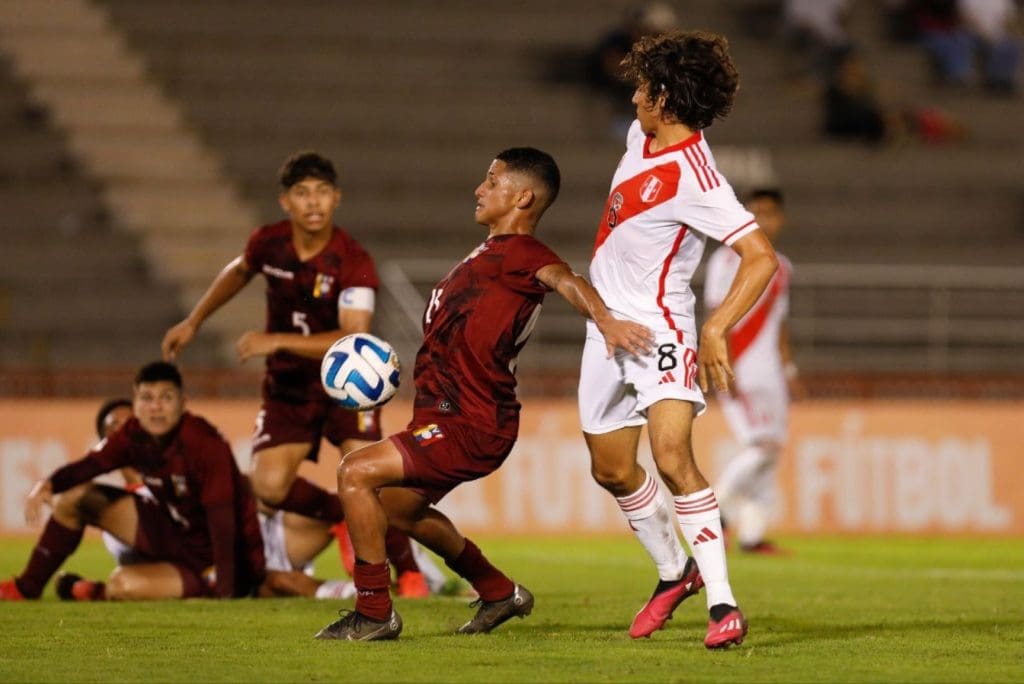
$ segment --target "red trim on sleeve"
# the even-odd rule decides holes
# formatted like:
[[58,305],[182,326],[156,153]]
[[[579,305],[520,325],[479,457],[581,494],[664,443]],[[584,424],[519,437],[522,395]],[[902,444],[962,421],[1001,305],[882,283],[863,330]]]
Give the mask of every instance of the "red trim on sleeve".
[[728,245],[730,240],[736,235],[749,226],[755,223],[755,220],[751,220],[744,224],[739,227],[727,235],[722,241],[723,243]]

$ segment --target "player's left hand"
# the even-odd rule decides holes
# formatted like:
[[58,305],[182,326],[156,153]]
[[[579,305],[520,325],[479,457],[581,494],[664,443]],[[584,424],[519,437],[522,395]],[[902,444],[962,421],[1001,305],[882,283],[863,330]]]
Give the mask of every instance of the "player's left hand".
[[635,357],[649,354],[653,344],[654,336],[651,330],[644,326],[630,321],[619,319],[609,316],[606,320],[599,323],[598,327],[604,338],[609,358],[614,356],[616,349],[622,349]]
[[244,362],[253,357],[270,355],[276,351],[275,339],[274,335],[257,331],[246,331],[239,339],[236,345],[236,348],[240,362]]
[[29,525],[34,526],[38,524],[42,519],[42,510],[44,505],[52,506],[52,486],[48,478],[37,482],[33,487],[27,499],[25,507],[25,520]]
[[705,393],[709,391],[711,383],[717,391],[728,391],[730,383],[735,376],[729,360],[728,346],[724,331],[705,323],[701,331],[698,353],[698,378],[701,389]]

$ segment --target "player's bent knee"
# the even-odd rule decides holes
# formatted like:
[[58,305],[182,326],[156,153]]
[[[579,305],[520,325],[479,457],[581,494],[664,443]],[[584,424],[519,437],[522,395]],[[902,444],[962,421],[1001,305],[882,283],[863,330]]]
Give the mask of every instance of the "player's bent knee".
[[635,464],[631,464],[600,465],[595,463],[591,470],[592,478],[602,487],[617,496],[629,493],[629,481],[635,468]]
[[345,458],[339,465],[337,470],[339,491],[364,489],[370,487],[369,483],[369,479],[372,474],[372,467],[369,467],[358,459],[353,459]]
[[291,481],[286,475],[265,469],[261,472],[258,468],[251,473],[251,482],[253,493],[259,500],[271,506],[275,506],[284,500],[287,496]]

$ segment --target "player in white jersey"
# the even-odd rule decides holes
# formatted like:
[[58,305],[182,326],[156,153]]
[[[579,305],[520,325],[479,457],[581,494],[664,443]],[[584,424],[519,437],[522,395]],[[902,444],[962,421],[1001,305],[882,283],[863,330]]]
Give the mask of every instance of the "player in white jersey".
[[[768,518],[776,498],[776,473],[778,460],[787,436],[788,407],[791,393],[799,392],[797,369],[792,357],[786,320],[789,312],[789,285],[792,268],[785,256],[778,255],[779,267],[762,296],[729,333],[729,346],[735,377],[731,391],[717,393],[722,409],[741,450],[729,463],[719,477],[716,487],[722,510],[744,552],[777,553],[777,547],[765,539]],[[713,311],[726,296],[739,264],[739,257],[729,247],[721,247],[709,257],[705,274],[704,300],[707,311]],[[784,223],[784,200],[780,190],[767,188],[751,191],[746,204],[769,239],[775,240]]]
[[[725,335],[760,296],[776,268],[775,252],[752,216],[740,204],[716,165],[702,131],[730,110],[739,81],[723,36],[702,32],[675,32],[638,41],[622,64],[637,87],[633,99],[638,117],[627,135],[627,149],[616,171],[596,241],[589,275],[614,316],[646,324],[656,335],[655,353],[637,359],[620,353],[609,358],[599,334],[588,328],[579,387],[581,423],[591,455],[593,478],[615,497],[630,526],[657,566],[660,580],[647,604],[638,612],[629,630],[634,639],[660,630],[682,600],[706,586],[710,618],[705,644],[710,649],[741,643],[747,631],[747,622],[738,607],[729,583],[716,496],[694,462],[690,432],[693,417],[705,409],[703,394],[710,384],[725,390],[732,374]],[[690,279],[700,261],[707,236],[723,242],[738,253],[741,260],[734,283],[714,314],[704,323],[698,346]],[[647,424],[652,452],[659,474],[673,497],[676,518],[695,557],[686,555],[655,479],[636,463],[642,425]]]

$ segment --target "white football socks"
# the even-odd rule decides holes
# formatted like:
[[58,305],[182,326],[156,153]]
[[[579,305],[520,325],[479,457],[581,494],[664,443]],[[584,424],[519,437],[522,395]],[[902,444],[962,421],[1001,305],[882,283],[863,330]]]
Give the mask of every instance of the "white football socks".
[[668,581],[677,580],[682,577],[687,557],[678,536],[669,511],[665,504],[657,483],[649,474],[645,473],[645,480],[637,491],[624,497],[616,497],[616,501],[639,541],[647,551],[656,565],[660,579]]
[[720,604],[737,605],[729,583],[725,551],[718,503],[710,487],[692,494],[676,496],[674,502],[676,513],[685,538],[696,560],[706,588],[708,608]]

